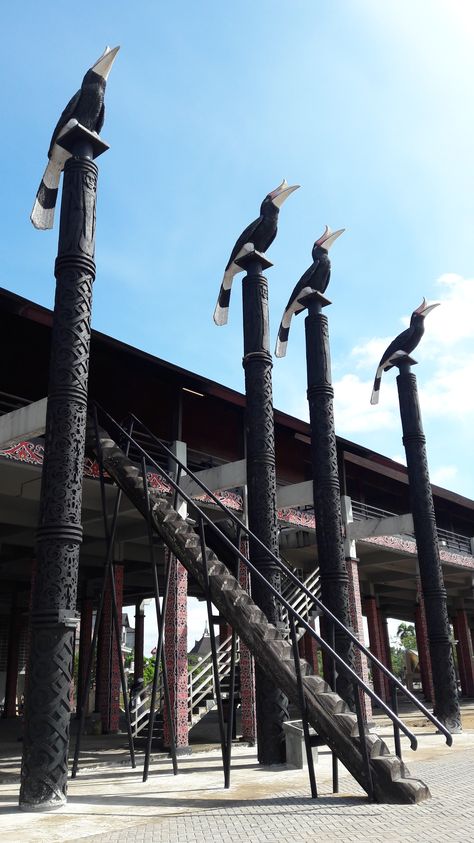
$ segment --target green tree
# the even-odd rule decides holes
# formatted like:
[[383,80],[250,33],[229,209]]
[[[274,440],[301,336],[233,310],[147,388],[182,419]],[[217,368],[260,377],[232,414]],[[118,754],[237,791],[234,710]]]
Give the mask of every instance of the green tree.
[[407,649],[412,649],[417,650],[417,643],[415,629],[414,625],[401,622],[398,627],[396,634],[400,642],[401,646]]

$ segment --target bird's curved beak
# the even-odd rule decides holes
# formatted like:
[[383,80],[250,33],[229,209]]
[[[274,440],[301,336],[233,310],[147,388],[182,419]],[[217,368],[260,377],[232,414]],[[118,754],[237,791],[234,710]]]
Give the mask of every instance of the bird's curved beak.
[[272,202],[277,208],[281,208],[282,205],[289,195],[301,186],[299,185],[289,186],[285,178],[280,185],[274,190],[270,192],[269,196]]
[[432,310],[436,307],[440,305],[440,302],[434,302],[430,304],[426,302],[424,297],[421,304],[415,311],[417,314],[424,317]]
[[119,46],[111,49],[107,46],[102,54],[97,61],[93,64],[91,69],[105,80],[107,80],[109,74],[116,56],[120,48]]
[[332,231],[329,226],[325,225],[325,230],[322,236],[315,242],[315,246],[319,246],[323,248],[328,251],[335,241],[345,230],[344,228],[333,232]]

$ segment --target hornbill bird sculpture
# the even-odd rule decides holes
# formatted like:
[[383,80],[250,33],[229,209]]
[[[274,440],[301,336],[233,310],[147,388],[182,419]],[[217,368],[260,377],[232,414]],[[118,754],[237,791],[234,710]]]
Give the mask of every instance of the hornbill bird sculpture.
[[70,129],[78,123],[90,131],[98,135],[102,129],[105,114],[104,97],[107,79],[119,47],[112,48],[106,47],[105,51],[86,73],[83,79],[81,87],[68,103],[61,115],[53,133],[48,153],[49,160],[37,193],[31,216],[32,224],[39,229],[49,229],[53,227],[55,209],[61,172],[62,172],[66,161],[72,154],[58,144],[58,140]]
[[301,303],[301,299],[314,292],[324,293],[330,281],[331,263],[328,254],[329,249],[334,242],[346,229],[341,229],[334,232],[326,225],[323,235],[314,243],[312,251],[313,263],[302,276],[294,288],[284,312],[278,333],[275,352],[276,357],[285,357],[291,321],[293,316],[298,314],[304,310],[306,305]]
[[409,327],[398,335],[390,344],[382,356],[376,372],[371,398],[371,404],[378,404],[381,381],[383,372],[392,368],[395,364],[396,359],[410,354],[418,345],[424,333],[425,328],[424,323],[424,319],[428,313],[440,304],[439,302],[428,304],[423,297],[421,305],[416,309],[412,313]]
[[279,211],[284,202],[292,192],[298,189],[299,185],[289,186],[285,179],[281,184],[267,195],[260,206],[260,216],[247,227],[238,238],[235,244],[226,267],[213,317],[216,325],[223,325],[227,323],[230,298],[233,279],[236,274],[243,271],[234,261],[249,252],[256,251],[264,254],[276,237]]

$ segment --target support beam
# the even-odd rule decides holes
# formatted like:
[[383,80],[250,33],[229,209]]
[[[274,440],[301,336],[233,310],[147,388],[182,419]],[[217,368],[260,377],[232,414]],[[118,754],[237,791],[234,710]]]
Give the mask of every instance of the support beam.
[[5,414],[0,417],[0,447],[4,448],[21,441],[28,441],[33,438],[44,435],[46,423],[46,415],[47,397],[29,404],[21,408]]
[[[195,475],[207,488],[214,492],[243,486],[247,483],[246,474],[246,459],[233,462],[196,472]],[[189,477],[183,477],[180,485],[184,492],[190,496],[198,495],[202,494],[202,488]]]
[[313,507],[313,485],[312,481],[305,481],[300,483],[282,486],[277,489],[277,508],[288,508],[308,505]]
[[409,513],[401,515],[366,519],[346,524],[347,535],[350,540],[357,540],[375,536],[408,535],[413,534],[414,528],[412,515]]

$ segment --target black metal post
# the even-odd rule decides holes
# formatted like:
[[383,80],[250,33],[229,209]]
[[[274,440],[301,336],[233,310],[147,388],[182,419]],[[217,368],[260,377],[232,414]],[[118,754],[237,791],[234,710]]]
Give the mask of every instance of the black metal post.
[[[253,252],[236,261],[247,273],[243,281],[243,314],[244,348],[243,366],[245,373],[246,405],[246,433],[248,512],[249,528],[271,552],[278,556],[279,550],[277,528],[275,455],[272,387],[272,359],[269,348],[268,283],[262,272],[272,265],[261,253]],[[288,701],[286,696],[256,664],[256,697],[258,761],[267,765],[282,763],[285,759],[283,723],[288,717]],[[280,604],[262,582],[252,577],[252,595],[255,602],[275,626],[283,625],[284,621]],[[281,583],[280,573],[272,558],[260,547],[250,540],[250,560],[279,592]]]
[[418,397],[416,377],[411,371],[411,366],[417,362],[407,355],[393,360],[400,372],[397,381],[404,444],[407,462],[411,504],[428,633],[435,699],[434,714],[452,733],[462,732],[461,718],[455,669],[450,639],[450,631],[447,607],[447,598],[440,559],[432,493],[426,451],[426,440],[424,435]]
[[302,721],[302,727],[304,739],[311,793],[312,798],[318,798],[317,786],[314,767],[314,761],[312,751],[311,739],[307,715],[307,708],[303,685],[303,680],[301,670],[301,665],[298,647],[298,642],[296,634],[295,618],[290,613],[289,617],[290,637],[293,650],[293,654],[298,690],[299,704]]
[[[316,531],[321,587],[321,601],[352,632],[352,627],[349,606],[349,590],[343,540],[341,506],[333,406],[334,393],[332,385],[328,323],[327,317],[322,313],[322,308],[331,303],[317,291],[302,299],[308,310],[305,322],[308,398],[311,432],[311,450]],[[335,628],[335,650],[350,666],[354,668],[354,656],[352,643],[340,628]],[[337,680],[337,691],[354,711],[355,704],[353,685],[340,671]]]
[[[71,779],[77,776],[82,738],[84,731],[87,707],[92,680],[92,668],[97,649],[98,636],[104,604],[107,584],[112,573],[113,558],[116,532],[122,496],[122,491],[119,487],[116,492],[110,528],[106,543],[106,555],[102,583],[95,620],[91,645],[88,656],[80,713],[79,724],[77,732],[71,775]],[[98,441],[98,431],[96,409],[94,406],[94,436],[96,441],[97,454],[101,453],[101,447]],[[127,436],[131,436],[133,429],[133,419],[131,419]],[[127,439],[124,449],[127,456],[130,446],[130,440]],[[101,484],[101,497],[103,488]]]
[[[56,289],[52,337],[44,458],[36,552],[36,575],[33,589],[28,677],[25,704],[25,728],[21,777],[20,806],[23,810],[52,810],[66,803],[74,629],[77,624],[76,601],[80,545],[82,540],[81,512],[83,463],[86,425],[92,287],[95,276],[95,213],[98,169],[92,159],[108,147],[80,126],[70,132],[69,147],[72,157],[65,163],[58,254],[55,265]],[[64,136],[61,143],[66,146],[68,139]]]

